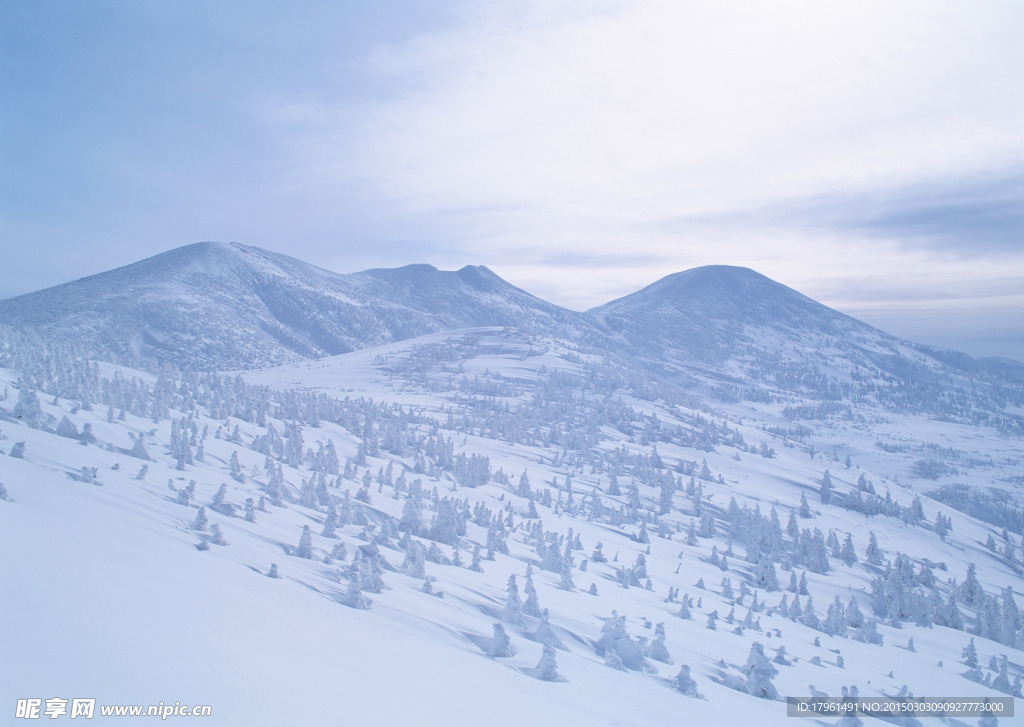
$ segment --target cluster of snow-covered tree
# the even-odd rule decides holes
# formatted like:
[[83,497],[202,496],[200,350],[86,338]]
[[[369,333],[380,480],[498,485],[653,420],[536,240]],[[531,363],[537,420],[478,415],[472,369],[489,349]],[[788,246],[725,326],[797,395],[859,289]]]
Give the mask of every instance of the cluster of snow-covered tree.
[[[210,437],[236,445],[225,471],[236,485],[222,484],[209,502],[198,498],[194,483],[175,492],[177,503],[197,510],[192,526],[204,546],[225,544],[221,532],[206,520],[206,508],[230,516],[240,509],[248,521],[271,516],[275,508],[303,507],[316,517],[319,533],[306,526],[289,554],[340,566],[336,577],[347,584],[342,603],[366,609],[391,570],[422,579],[427,592],[435,591],[426,563],[483,571],[486,562],[509,553],[509,541],[516,538],[534,551],[536,568],[558,574],[561,589],[572,591],[588,564],[608,563],[601,543],[584,543],[573,529],[546,530],[544,524],[562,516],[600,523],[649,548],[712,545],[707,561],[725,574],[714,600],[729,613],[707,612],[708,629],[721,620],[736,629],[760,630],[759,613],[778,613],[822,633],[881,644],[877,618],[892,626],[905,621],[963,630],[1011,646],[1020,644],[1022,623],[1010,587],[997,594],[985,593],[971,567],[960,582],[935,577],[936,564],[898,552],[887,558],[871,533],[866,543],[854,543],[853,533],[822,532],[805,496],[782,517],[774,506],[767,513],[732,498],[725,509],[713,503],[714,489],[725,480],[699,455],[719,447],[766,456],[705,406],[646,376],[630,375],[610,363],[585,363],[586,375],[543,371],[537,379],[512,381],[493,373],[472,377],[452,373],[450,405],[443,413],[360,398],[339,399],[311,392],[249,385],[241,377],[160,369],[152,383],[117,371],[103,376],[96,364],[58,350],[51,355],[25,358],[21,379],[0,408],[9,420],[96,446],[114,447],[69,420],[45,413],[40,398],[71,399],[79,409],[105,408],[108,423],[130,416],[169,426],[169,438],[160,445],[140,433],[122,452],[143,461],[166,458],[184,473],[204,461]],[[924,526],[928,520],[918,497],[908,507],[877,493],[865,477],[849,495],[836,494],[829,472],[824,471],[818,492],[821,508],[840,507]],[[544,470],[563,473],[535,483],[527,473],[494,472],[486,454],[456,450],[455,439],[469,436],[537,447],[545,452]],[[594,647],[611,667],[645,671],[646,658],[671,663],[662,641],[633,640],[613,613]],[[833,599],[822,614],[801,570],[822,574],[841,567],[865,569],[875,577],[867,601]],[[553,648],[538,667],[538,678],[557,680],[557,634],[537,600],[528,569],[525,604],[511,581],[503,621],[515,623],[524,615],[537,619],[538,640]],[[699,607],[703,582],[694,585],[697,602],[673,583],[656,582],[642,554],[633,564],[614,565],[618,586],[660,591],[684,619]],[[752,650],[745,689],[766,697],[771,673],[762,651]],[[473,500],[465,490],[489,483],[505,488],[500,510]],[[656,401],[677,420],[668,424],[631,406],[630,399]],[[350,435],[344,450],[317,432],[328,422]],[[690,450],[695,457],[664,461],[657,444]],[[336,534],[345,528],[356,528],[360,545],[349,550]],[[401,501],[400,518],[374,506],[380,497]],[[235,489],[247,484],[263,493],[236,505]],[[261,455],[263,467],[241,465],[242,449]],[[950,522],[937,512],[934,529],[942,537]],[[680,671],[679,689],[695,691],[687,672]],[[389,562],[384,552],[400,552],[401,566]],[[496,629],[496,651],[507,651]]]

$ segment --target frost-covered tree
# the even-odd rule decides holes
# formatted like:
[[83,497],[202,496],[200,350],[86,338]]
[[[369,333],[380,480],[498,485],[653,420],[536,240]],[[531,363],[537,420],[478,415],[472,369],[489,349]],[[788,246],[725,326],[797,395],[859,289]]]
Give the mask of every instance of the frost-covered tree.
[[699,536],[703,538],[711,538],[715,536],[716,530],[715,519],[709,508],[704,508],[700,520]]
[[426,572],[425,568],[426,554],[422,544],[410,538],[405,547],[405,555],[403,563],[401,567],[401,571],[411,578],[422,579],[426,578]]
[[720,584],[721,588],[721,595],[724,600],[731,601],[734,597],[734,593],[732,588],[731,579],[724,576]]
[[858,559],[854,547],[851,533],[847,533],[840,554],[840,558],[847,566],[851,566],[858,561]]
[[229,460],[230,476],[237,481],[244,484],[246,480],[245,475],[243,474],[237,450],[234,450]]
[[534,671],[534,676],[538,679],[545,681],[558,682],[567,681],[558,672],[556,653],[555,647],[550,644],[545,644],[543,647],[542,656]]
[[1014,693],[1008,675],[1008,662],[1007,657],[1004,653],[1000,658],[998,666],[998,676],[993,679],[991,683],[992,689],[1011,695]]
[[418,535],[423,531],[422,510],[422,504],[418,492],[406,498],[403,508],[402,516],[399,521],[398,527],[401,532],[406,532],[414,535]]
[[807,627],[817,630],[822,630],[822,625],[818,617],[815,612],[813,602],[813,597],[808,595],[805,607],[804,606],[802,621]]
[[532,577],[532,568],[528,567],[524,589],[526,597],[521,610],[523,614],[535,617],[541,617],[543,613],[540,608],[539,601]]
[[136,437],[132,448],[128,451],[128,455],[138,459],[147,460],[152,460],[145,447],[144,438],[144,434],[140,434]]
[[525,468],[519,479],[516,494],[521,497],[532,500],[533,494],[528,476]]
[[799,599],[799,594],[793,600],[789,607],[787,614],[787,617],[794,621],[798,621],[802,618],[803,612]]
[[331,554],[332,559],[336,560],[343,561],[347,559],[347,552],[344,542],[339,542],[333,547]]
[[63,437],[77,439],[79,436],[79,432],[76,425],[70,421],[68,417],[65,414],[61,419],[56,428],[56,434]]
[[1020,613],[1014,599],[1012,587],[1008,586],[1003,589],[1001,600],[1001,615],[998,633],[998,639],[1000,643],[1016,648],[1018,639],[1017,635],[1022,623]]
[[513,573],[509,578],[507,586],[507,597],[503,615],[503,620],[506,622],[521,625],[523,624],[522,606],[515,575]]
[[504,627],[501,623],[493,623],[493,635],[489,652],[489,655],[496,658],[502,658],[514,656],[516,652]]
[[821,503],[826,505],[831,502],[833,490],[833,486],[829,470],[825,470],[823,476],[819,490]]
[[531,636],[531,640],[544,644],[551,644],[554,648],[565,650],[565,647],[551,625],[550,622],[548,609],[544,609],[540,616],[540,621],[537,628]]
[[682,665],[679,672],[674,679],[673,689],[687,696],[697,698],[699,695],[696,683],[691,677],[689,665]]
[[688,594],[684,594],[684,597],[682,598],[680,608],[676,615],[678,617],[689,621],[692,617],[689,605],[689,599]]
[[212,544],[223,546],[227,544],[223,537],[219,524],[215,523],[210,526],[211,536],[209,542]]
[[302,431],[297,423],[286,423],[285,430],[285,435],[284,458],[287,465],[296,468],[302,466],[303,462],[304,448]]
[[771,699],[776,699],[778,695],[773,682],[778,673],[777,669],[773,666],[764,653],[762,645],[758,642],[753,642],[747,661],[742,670],[746,677],[746,681],[744,685],[744,691],[749,694],[760,698]]
[[294,551],[294,555],[299,558],[310,559],[313,557],[312,552],[312,538],[310,529],[308,525],[304,525],[300,537],[298,545]]
[[698,543],[694,521],[690,519],[686,536],[685,543],[690,546],[696,546]]
[[648,658],[667,664],[673,664],[672,660],[665,643],[666,638],[665,627],[664,623],[659,623],[655,629],[655,638],[647,647],[645,654]]
[[23,376],[18,383],[18,400],[12,412],[14,417],[28,426],[34,428],[40,428],[44,416],[38,396],[27,380]]
[[324,521],[321,537],[330,538],[337,538],[335,531],[338,524],[338,514],[333,504],[330,504]]
[[570,553],[571,543],[567,542],[566,549],[566,553],[562,560],[561,576],[559,586],[561,590],[571,591],[575,590],[575,585],[572,576],[572,562]]
[[815,528],[807,548],[804,554],[804,559],[809,569],[816,573],[824,574],[830,571],[829,558],[824,536],[820,529]]
[[872,530],[869,534],[869,541],[865,551],[865,558],[868,563],[875,566],[880,566],[883,561],[883,554],[879,546],[874,532]]
[[846,635],[846,627],[845,611],[841,602],[837,594],[829,607],[823,628],[826,633],[836,636],[843,637]]
[[342,604],[354,609],[363,610],[369,609],[372,603],[371,599],[363,594],[362,589],[362,579],[358,569],[350,569],[348,576],[348,585],[347,590],[341,600]]
[[754,584],[759,587],[763,588],[770,593],[779,590],[778,582],[774,564],[769,560],[767,556],[762,556],[754,570],[753,575]]
[[855,598],[851,596],[844,611],[844,619],[847,626],[851,628],[860,629],[864,624],[864,617]]
[[833,557],[839,558],[841,554],[840,544],[839,543],[838,538],[834,530],[830,529],[826,542],[827,549],[830,556]]
[[794,510],[790,510],[789,518],[787,523],[786,532],[789,537],[794,539],[799,536],[799,527]]
[[627,670],[618,654],[614,648],[608,648],[604,654],[604,665],[619,671],[626,672]]
[[984,596],[984,591],[977,578],[975,565],[973,562],[968,564],[968,570],[964,582],[960,585],[958,593],[961,600],[969,606],[976,607],[980,605]]
[[205,511],[205,506],[201,506],[198,511],[195,519],[191,526],[190,526],[193,531],[202,532],[206,532],[208,520]]

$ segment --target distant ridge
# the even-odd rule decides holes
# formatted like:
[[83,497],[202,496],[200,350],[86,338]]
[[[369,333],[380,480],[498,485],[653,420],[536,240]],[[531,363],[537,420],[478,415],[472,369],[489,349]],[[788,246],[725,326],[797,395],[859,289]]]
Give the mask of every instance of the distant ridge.
[[326,356],[434,332],[480,325],[515,326],[547,332],[588,325],[584,316],[549,304],[507,283],[486,268],[469,266],[454,272],[439,271],[429,264],[351,274],[337,274],[277,253],[235,243],[204,242],[178,248],[114,270],[0,302],[0,323],[55,339],[72,339],[98,358],[150,368],[163,361],[188,369],[246,369]]
[[88,357],[155,370],[162,361],[187,370],[245,370],[324,357],[438,332],[477,327],[511,327],[524,334],[543,336],[598,357],[613,357],[722,399],[798,398],[824,402],[876,401],[894,410],[926,411],[943,417],[953,410],[961,420],[1015,429],[1021,417],[1005,407],[1024,406],[1024,364],[1003,359],[975,359],[962,353],[910,343],[829,308],[748,268],[710,265],[670,275],[636,292],[581,314],[556,306],[513,286],[482,265],[445,272],[425,263],[346,274],[334,273],[290,257],[242,244],[205,242],[182,247],[118,269],[0,302],[0,325],[55,346],[70,343]]

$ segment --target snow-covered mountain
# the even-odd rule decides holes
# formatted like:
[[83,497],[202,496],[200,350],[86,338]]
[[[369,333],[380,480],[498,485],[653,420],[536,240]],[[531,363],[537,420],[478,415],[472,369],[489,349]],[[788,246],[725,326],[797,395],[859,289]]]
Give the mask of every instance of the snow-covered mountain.
[[[119,724],[115,706],[210,705],[212,724],[552,725],[789,724],[785,696],[989,698],[1020,694],[1024,670],[1024,456],[1020,364],[973,359],[900,341],[745,269],[714,267],[683,272],[588,313],[564,311],[511,286],[482,267],[444,273],[426,265],[340,276],[255,248],[204,243],[0,305],[0,645],[0,708],[60,714],[63,700],[96,698],[96,724]],[[965,713],[947,718],[953,725],[991,725]],[[148,371],[123,365],[134,355]]]
[[153,369],[159,361],[194,370],[245,369],[340,353],[433,332],[481,325],[514,326],[546,332],[579,330],[588,326],[585,317],[543,301],[511,285],[483,266],[469,266],[454,272],[440,271],[428,264],[342,275],[285,256],[245,245],[207,242],[190,245],[108,272],[0,302],[0,323],[54,341],[70,341],[91,357]]
[[972,421],[996,422],[1013,431],[1024,431],[1024,421],[1019,415],[1024,398],[1024,364],[1002,359],[975,359],[965,354],[908,342],[825,306],[750,269],[727,266],[706,266],[667,276],[637,292],[589,311],[601,324],[614,331],[636,357],[652,367],[689,376],[692,384],[703,383],[719,397],[758,400],[778,396],[785,398],[795,396],[821,402],[853,402],[869,400],[896,410],[911,410]]
[[339,275],[276,253],[234,243],[197,243],[116,270],[0,302],[0,323],[47,345],[73,346],[83,356],[155,370],[159,361],[190,370],[240,370],[318,358],[431,333],[477,326],[499,326],[566,340],[664,374],[716,398],[756,400],[793,396],[819,402],[871,399],[896,410],[909,409],[970,422],[994,423],[1007,430],[1024,431],[1024,363],[982,358],[906,342],[820,304],[753,271],[729,266],[707,266],[671,275],[635,293],[582,314],[558,307],[515,287],[480,265],[446,272],[425,264]]

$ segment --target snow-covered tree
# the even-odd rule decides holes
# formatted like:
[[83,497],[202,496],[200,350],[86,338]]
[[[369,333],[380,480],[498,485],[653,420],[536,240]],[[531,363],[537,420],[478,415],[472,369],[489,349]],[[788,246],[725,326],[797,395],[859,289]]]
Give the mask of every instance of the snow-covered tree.
[[847,566],[851,566],[858,561],[858,559],[854,547],[851,533],[847,533],[840,554],[840,558]]
[[201,506],[198,511],[195,519],[191,526],[191,529],[198,532],[206,532],[208,520],[205,511],[205,506]]
[[667,664],[673,664],[672,660],[665,643],[666,636],[664,623],[659,623],[656,627],[654,640],[648,645],[645,654],[648,658]]
[[294,551],[294,555],[299,558],[312,559],[312,538],[310,529],[308,525],[304,525],[300,537],[298,545]]
[[883,561],[883,555],[876,538],[875,534],[872,530],[869,534],[869,541],[865,551],[865,558],[868,563],[875,566],[880,566]]
[[836,636],[842,637],[846,635],[846,626],[845,611],[841,602],[837,594],[829,607],[823,628],[826,633]]
[[753,580],[755,585],[764,589],[769,592],[773,592],[779,590],[778,582],[774,564],[769,560],[767,556],[762,556],[755,567],[753,574]]
[[534,676],[538,679],[545,681],[558,682],[567,681],[558,672],[556,653],[555,647],[550,644],[545,644],[543,647],[542,656],[534,671]]
[[40,428],[44,416],[38,396],[27,380],[23,376],[18,383],[18,400],[12,412],[14,417],[28,426],[34,428]]
[[505,622],[521,625],[523,624],[522,606],[515,575],[514,574],[509,577],[507,588],[507,597],[503,617]]
[[967,573],[963,583],[960,585],[958,594],[962,601],[969,606],[976,607],[980,605],[985,593],[977,578],[975,563],[969,563]]
[[557,649],[566,649],[550,623],[548,609],[544,609],[541,614],[538,626],[531,636],[531,640],[544,644],[550,644]]
[[758,642],[753,642],[747,661],[742,670],[746,677],[744,689],[748,694],[761,698],[776,699],[778,695],[772,680],[777,676],[778,671],[765,656],[762,645]]
[[691,677],[689,665],[682,665],[679,672],[674,679],[673,688],[683,694],[690,697],[699,697],[696,683]]
[[819,492],[822,504],[829,504],[832,498],[833,486],[829,470],[825,470],[821,483]]
[[493,623],[493,635],[489,652],[489,655],[496,658],[501,658],[514,656],[516,652],[504,627],[501,623]]
[[373,601],[362,593],[362,579],[358,569],[350,569],[348,576],[349,580],[347,590],[341,600],[342,604],[354,609],[363,610],[369,609]]

